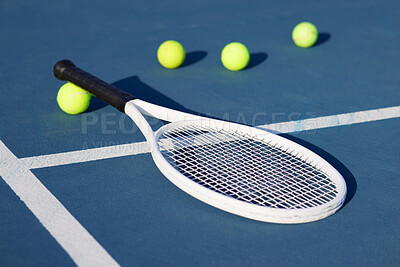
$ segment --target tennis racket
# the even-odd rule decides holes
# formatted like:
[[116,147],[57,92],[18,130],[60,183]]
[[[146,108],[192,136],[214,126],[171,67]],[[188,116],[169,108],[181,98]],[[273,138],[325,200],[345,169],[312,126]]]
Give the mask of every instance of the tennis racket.
[[[84,71],[68,60],[62,60],[54,65],[54,74],[58,79],[71,82],[81,87],[129,116],[139,128],[148,142],[153,160],[161,172],[175,185],[192,196],[212,206],[231,213],[255,220],[277,223],[302,223],[314,221],[324,218],[334,213],[343,205],[346,195],[346,184],[340,173],[321,157],[296,143],[282,137],[260,129],[230,122],[193,115],[163,107],[140,100]],[[142,114],[170,122],[154,132]]]

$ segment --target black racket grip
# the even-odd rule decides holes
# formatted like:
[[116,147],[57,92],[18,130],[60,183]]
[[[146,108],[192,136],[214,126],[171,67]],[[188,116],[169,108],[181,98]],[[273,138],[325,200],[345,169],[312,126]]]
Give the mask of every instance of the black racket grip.
[[124,112],[124,108],[127,102],[136,98],[133,96],[112,85],[107,83],[100,79],[90,74],[79,68],[73,63],[69,60],[64,59],[57,62],[54,67],[54,73],[55,77],[61,80],[68,81],[86,90],[94,95],[98,98],[107,103],[113,106],[122,112]]

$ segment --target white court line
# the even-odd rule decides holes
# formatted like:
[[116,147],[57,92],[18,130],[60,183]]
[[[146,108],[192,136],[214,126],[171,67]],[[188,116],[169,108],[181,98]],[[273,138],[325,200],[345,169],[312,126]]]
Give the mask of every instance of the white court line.
[[23,158],[20,159],[21,163],[25,165],[27,168],[32,169],[48,167],[55,166],[71,164],[98,160],[118,157],[141,154],[150,152],[147,142],[139,142],[135,143],[96,148],[83,150],[52,154]]
[[21,163],[17,157],[0,140],[0,175],[10,187],[32,212],[49,232],[63,248],[78,266],[120,266],[109,254],[90,234],[69,212],[59,201],[33,174],[25,165]]
[[[141,154],[150,152],[146,142],[139,142],[130,144],[120,145],[76,151],[21,158],[20,160],[27,168],[31,169],[49,167],[97,160],[125,156]],[[394,107],[384,108],[371,110],[334,115],[295,121],[271,124],[258,126],[260,128],[270,130],[281,133],[287,133],[318,129],[339,126],[382,120],[400,117],[400,105]]]
[[282,133],[287,133],[304,131],[318,129],[340,126],[369,122],[388,119],[396,118],[400,118],[400,106],[396,106],[394,107],[384,108],[365,111],[355,112],[336,115],[313,118],[302,120],[287,122],[278,123],[260,126],[257,127],[271,130]]

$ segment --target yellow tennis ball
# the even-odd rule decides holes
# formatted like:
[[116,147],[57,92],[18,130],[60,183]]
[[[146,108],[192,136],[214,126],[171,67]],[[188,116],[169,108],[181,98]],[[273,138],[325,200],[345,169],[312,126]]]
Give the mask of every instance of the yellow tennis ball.
[[161,44],[158,49],[157,53],[157,57],[161,65],[165,67],[165,68],[172,69],[177,68],[182,65],[184,61],[186,56],[185,51],[183,47],[179,42],[172,40],[168,40]]
[[232,42],[225,46],[221,54],[221,60],[224,66],[229,70],[234,71],[238,71],[243,69],[248,65],[250,58],[249,52],[247,48],[242,44],[238,42]]
[[308,22],[304,22],[297,24],[294,28],[292,34],[292,38],[295,44],[300,47],[305,48],[306,48],[310,47],[314,45],[318,38],[318,31],[316,27],[312,23]]
[[61,87],[58,92],[57,97],[57,101],[60,108],[65,112],[69,114],[79,114],[85,112],[89,106],[90,102],[91,96],[88,92],[77,86],[72,83],[68,82]]

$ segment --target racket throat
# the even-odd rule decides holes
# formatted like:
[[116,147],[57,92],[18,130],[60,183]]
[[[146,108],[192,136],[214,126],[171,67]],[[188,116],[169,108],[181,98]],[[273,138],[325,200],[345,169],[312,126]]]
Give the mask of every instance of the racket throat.
[[136,106],[133,101],[130,101],[126,103],[125,108],[125,114],[126,114],[131,118],[142,133],[144,136],[149,145],[151,152],[155,145],[155,134],[149,124],[141,113]]

